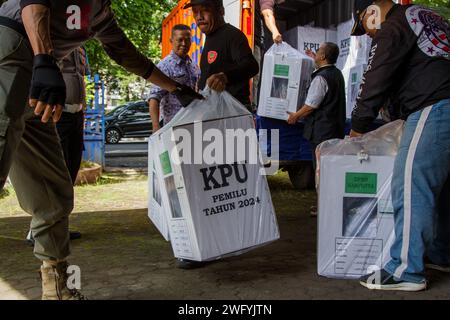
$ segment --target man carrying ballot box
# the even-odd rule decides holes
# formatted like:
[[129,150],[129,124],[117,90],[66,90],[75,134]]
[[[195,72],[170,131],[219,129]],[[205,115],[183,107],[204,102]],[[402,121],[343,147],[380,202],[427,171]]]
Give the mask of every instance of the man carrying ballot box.
[[427,283],[424,272],[426,267],[449,272],[450,268],[450,86],[450,26],[446,20],[430,10],[416,5],[401,6],[395,4],[390,0],[356,0],[354,17],[356,21],[352,32],[354,36],[369,35],[373,40],[369,61],[352,115],[352,129],[351,136],[356,137],[369,131],[369,126],[377,116],[380,110],[389,100],[406,122],[398,154],[395,162],[391,187],[395,224],[395,238],[391,251],[391,259],[384,269],[362,277],[360,283],[369,289],[388,290],[417,291],[426,289]]
[[336,138],[342,139],[345,135],[346,106],[345,99],[345,83],[341,72],[335,65],[340,52],[338,45],[327,42],[322,44],[316,54],[309,52],[307,53],[313,57],[317,69],[314,71],[306,100],[304,105],[295,113],[288,112],[289,116],[287,122],[292,125],[296,124],[300,120],[305,119],[304,137],[311,143],[313,152],[313,161],[314,169],[316,169],[316,163],[315,150],[318,145],[324,141]]
[[210,89],[220,92],[226,90],[235,98],[250,110],[250,97],[249,80],[258,73],[259,67],[257,62],[253,55],[247,39],[244,33],[240,30],[224,21],[224,9],[222,0],[191,0],[184,8],[192,7],[193,16],[201,32],[206,35],[206,39],[200,62],[200,66],[201,74],[198,85],[199,89],[202,90],[208,85]]

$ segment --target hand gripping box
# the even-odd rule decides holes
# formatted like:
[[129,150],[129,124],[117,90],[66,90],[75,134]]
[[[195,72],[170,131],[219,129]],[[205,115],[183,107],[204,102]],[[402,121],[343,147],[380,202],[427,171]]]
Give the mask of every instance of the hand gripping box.
[[296,112],[303,104],[306,98],[314,63],[312,59],[296,50],[284,42],[278,45],[274,44],[265,55],[262,76],[262,81],[258,109],[258,115],[260,116],[283,120],[288,120],[288,112]]
[[273,241],[279,238],[278,227],[266,178],[262,173],[258,159],[259,151],[252,116],[239,102],[226,92],[219,94],[213,91],[206,91],[206,99],[202,101],[195,101],[187,108],[180,111],[171,122],[156,134],[155,138],[159,140],[158,149],[154,154],[160,167],[163,205],[168,223],[170,238],[175,257],[199,261],[213,260],[229,255],[235,255],[247,250]]
[[319,170],[318,244],[318,275],[334,278],[356,278],[382,268],[390,259],[390,250],[394,237],[394,226],[393,211],[390,186],[395,158],[401,135],[403,122],[399,121],[382,127],[376,131],[368,134],[362,138],[342,140],[333,140],[327,141],[320,145],[318,153],[320,157]]

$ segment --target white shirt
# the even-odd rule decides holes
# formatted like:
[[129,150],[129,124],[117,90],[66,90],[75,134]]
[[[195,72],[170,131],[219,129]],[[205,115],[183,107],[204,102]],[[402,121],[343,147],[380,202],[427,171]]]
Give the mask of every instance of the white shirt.
[[305,103],[307,105],[315,109],[318,109],[321,104],[322,103],[329,88],[325,78],[319,75],[315,77],[312,81],[310,85]]

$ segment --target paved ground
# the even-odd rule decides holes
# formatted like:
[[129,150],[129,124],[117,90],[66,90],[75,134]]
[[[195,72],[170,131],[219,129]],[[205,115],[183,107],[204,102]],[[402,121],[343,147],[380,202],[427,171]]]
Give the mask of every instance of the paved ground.
[[148,150],[148,143],[143,139],[124,139],[124,141],[114,145],[108,144],[105,145],[105,157],[106,167],[109,168],[113,167],[118,168],[146,168],[148,165],[148,160],[147,156]]
[[111,156],[120,155],[124,153],[128,153],[132,154],[134,153],[138,154],[147,155],[148,149],[148,142],[147,142],[143,140],[137,140],[136,139],[129,141],[125,142],[121,142],[117,144],[105,144],[105,147],[106,157]]
[[148,160],[147,156],[138,156],[132,155],[134,156],[129,156],[123,157],[125,156],[115,157],[106,157],[105,160],[106,165],[107,169],[110,168],[132,168],[147,169],[148,164]]
[[[70,262],[81,267],[83,292],[91,299],[433,299],[450,299],[450,275],[436,272],[429,272],[430,290],[419,293],[404,293],[372,292],[361,287],[357,281],[336,280],[319,277],[316,273],[316,219],[308,217],[308,209],[314,200],[314,192],[299,192],[292,190],[286,176],[269,178],[281,233],[281,240],[241,256],[223,260],[201,269],[186,271],[175,268],[175,263],[169,242],[165,242],[147,218],[146,201],[146,180],[140,179],[90,187],[76,187],[77,205],[71,219],[71,228],[83,231],[83,239],[73,242],[73,253]],[[32,257],[31,248],[26,246],[22,240],[31,219],[16,208],[14,194],[0,200],[0,299],[39,299],[40,293],[38,272],[39,262]]]

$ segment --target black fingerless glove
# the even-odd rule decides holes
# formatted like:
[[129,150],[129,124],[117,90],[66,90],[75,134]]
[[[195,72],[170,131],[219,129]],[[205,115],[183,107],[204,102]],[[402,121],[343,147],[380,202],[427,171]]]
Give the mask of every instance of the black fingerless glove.
[[205,98],[190,87],[186,85],[178,84],[176,90],[171,94],[174,94],[182,105],[183,107],[187,107],[193,100],[197,99],[201,100]]
[[64,106],[66,98],[66,87],[60,68],[57,66],[55,58],[46,54],[39,54],[34,57],[33,66],[33,72],[30,90],[30,98],[43,102],[50,105],[58,105]]

